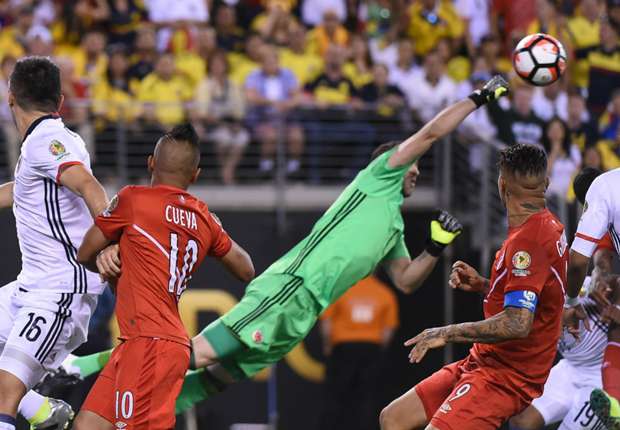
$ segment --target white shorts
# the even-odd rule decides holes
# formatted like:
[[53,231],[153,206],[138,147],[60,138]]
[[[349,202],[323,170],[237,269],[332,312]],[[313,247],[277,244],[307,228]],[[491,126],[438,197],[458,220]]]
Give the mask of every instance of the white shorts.
[[20,287],[19,282],[15,281],[0,289],[0,369],[11,373],[23,382],[28,390],[38,383],[48,369],[56,369],[69,354],[87,339],[89,320],[96,307],[98,295],[92,294],[83,294],[61,293],[40,290],[28,291]]
[[602,387],[601,369],[597,367],[575,367],[563,358],[553,367],[545,384],[542,396],[533,400],[532,404],[542,416],[546,425],[562,422],[562,430],[575,430],[594,429],[597,421],[589,407],[589,395],[593,389]]

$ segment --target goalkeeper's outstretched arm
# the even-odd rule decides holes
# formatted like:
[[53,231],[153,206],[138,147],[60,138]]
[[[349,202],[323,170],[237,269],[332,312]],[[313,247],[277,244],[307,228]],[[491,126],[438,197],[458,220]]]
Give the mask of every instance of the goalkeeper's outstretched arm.
[[508,92],[508,84],[501,76],[497,75],[487,82],[481,90],[474,91],[468,98],[455,103],[443,110],[416,133],[407,139],[399,145],[398,150],[393,153],[389,161],[390,167],[396,167],[409,164],[422,156],[431,147],[434,142],[450,133],[471,113],[479,107],[502,96]]

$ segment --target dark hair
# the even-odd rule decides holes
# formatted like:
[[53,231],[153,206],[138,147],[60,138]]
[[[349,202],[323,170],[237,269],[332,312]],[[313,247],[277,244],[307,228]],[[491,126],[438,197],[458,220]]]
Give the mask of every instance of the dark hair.
[[212,70],[212,65],[215,61],[215,59],[221,59],[225,66],[225,70],[227,76],[230,70],[230,64],[227,56],[225,51],[217,49],[208,57],[207,64],[207,74],[211,76]]
[[171,139],[188,143],[197,148],[199,148],[199,138],[193,126],[189,123],[186,123],[175,126],[163,136]]
[[61,99],[61,89],[60,72],[58,66],[47,57],[32,56],[21,59],[17,61],[9,80],[9,89],[14,96],[17,104],[24,110],[29,111],[56,112],[59,108]]
[[380,145],[374,149],[371,155],[371,161],[377,158],[383,154],[389,151],[400,144],[402,142],[398,141],[390,141]]
[[569,128],[567,124],[560,118],[557,116],[555,116],[549,120],[545,126],[544,133],[542,137],[541,142],[548,154],[551,150],[551,142],[548,136],[549,129],[554,122],[559,122],[564,132],[564,136],[562,142],[562,149],[566,152],[567,156],[570,156],[571,137],[571,133]]
[[500,171],[508,172],[525,176],[538,176],[545,175],[547,170],[547,158],[543,149],[534,145],[520,144],[516,144],[507,148],[500,152],[498,164]]
[[573,181],[573,188],[576,197],[579,202],[583,205],[585,201],[585,197],[589,188],[592,183],[597,177],[603,173],[601,170],[594,168],[590,167],[586,167],[579,172],[576,176]]

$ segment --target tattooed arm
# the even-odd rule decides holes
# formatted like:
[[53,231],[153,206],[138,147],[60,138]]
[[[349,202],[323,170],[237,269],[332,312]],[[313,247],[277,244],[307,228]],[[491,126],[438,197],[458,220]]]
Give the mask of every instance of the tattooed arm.
[[524,338],[528,336],[533,323],[534,313],[527,309],[514,307],[506,307],[503,311],[490,318],[481,321],[464,323],[435,328],[427,329],[415,337],[405,342],[405,346],[414,346],[409,355],[410,362],[419,363],[429,349],[442,347],[447,343],[468,343],[472,342],[483,343],[496,343],[509,340]]

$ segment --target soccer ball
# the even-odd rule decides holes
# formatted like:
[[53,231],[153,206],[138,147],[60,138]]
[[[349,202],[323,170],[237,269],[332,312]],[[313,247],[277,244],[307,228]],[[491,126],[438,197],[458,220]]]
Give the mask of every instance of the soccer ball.
[[513,65],[516,72],[521,78],[532,85],[541,86],[546,86],[558,80],[565,70],[567,58],[565,49],[559,41],[547,34],[541,33],[527,35],[518,43],[513,53]]

